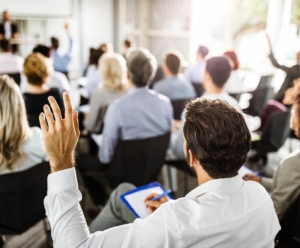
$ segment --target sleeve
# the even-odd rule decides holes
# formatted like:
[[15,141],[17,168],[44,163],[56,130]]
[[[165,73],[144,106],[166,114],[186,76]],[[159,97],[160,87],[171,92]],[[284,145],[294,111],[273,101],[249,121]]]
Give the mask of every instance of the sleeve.
[[5,32],[4,25],[2,22],[0,25],[0,34],[5,35]]
[[98,90],[95,90],[92,94],[89,104],[90,108],[90,111],[87,117],[84,122],[85,128],[89,131],[93,131],[95,127],[97,120],[99,109],[102,107],[101,102],[102,97],[99,97],[100,93]]
[[48,193],[44,201],[47,216],[51,226],[51,232],[55,248],[73,248],[82,247],[86,248],[115,247],[121,247],[125,248],[134,247],[145,247],[150,245],[153,247],[162,247],[162,243],[167,247],[178,247],[180,243],[181,235],[177,221],[173,213],[171,204],[167,203],[163,205],[147,218],[145,220],[139,219],[135,220],[134,223],[120,226],[101,232],[90,234],[85,218],[79,203],[82,197],[78,187],[76,175],[74,168],[68,169],[53,173],[48,176]]
[[273,183],[273,178],[262,177],[261,179],[261,183],[264,188],[269,192],[271,192]]
[[288,158],[282,162],[275,174],[272,193],[272,198],[274,205],[275,209],[279,219],[281,219],[288,208],[296,199],[300,192],[299,186],[300,178],[299,161],[297,161],[297,158]]
[[101,163],[108,164],[111,160],[114,153],[115,148],[120,137],[121,127],[121,120],[122,122],[120,111],[115,103],[110,104],[104,118],[104,123],[103,136],[102,147],[101,145],[99,156]]
[[286,66],[280,65],[277,60],[276,60],[272,51],[271,49],[271,52],[269,56],[270,59],[272,64],[277,68],[282,70],[286,72],[289,71],[290,68]]

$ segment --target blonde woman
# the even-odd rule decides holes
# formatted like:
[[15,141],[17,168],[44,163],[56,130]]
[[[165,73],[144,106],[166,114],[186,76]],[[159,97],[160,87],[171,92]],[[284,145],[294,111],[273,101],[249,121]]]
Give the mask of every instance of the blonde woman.
[[47,160],[47,156],[44,150],[41,135],[41,130],[37,127],[30,128],[27,121],[25,105],[22,95],[19,88],[15,82],[7,76],[0,76],[0,151],[0,174],[4,174],[14,172],[25,170],[43,161]]
[[90,111],[84,123],[86,129],[92,132],[96,131],[99,127],[99,123],[102,123],[102,120],[99,120],[99,112],[101,108],[106,107],[112,102],[126,94],[127,90],[126,79],[126,63],[125,59],[121,55],[113,53],[105,53],[100,59],[98,68],[101,75],[104,81],[92,94],[90,101]]
[[23,67],[23,72],[27,78],[28,84],[28,89],[27,93],[24,93],[24,97],[25,101],[28,118],[30,126],[40,126],[38,118],[39,114],[43,111],[43,106],[48,103],[48,97],[53,96],[56,100],[60,108],[64,109],[63,105],[62,98],[57,88],[51,88],[46,84],[49,76],[49,68],[46,63],[46,58],[42,54],[38,53],[31,53],[25,60]]

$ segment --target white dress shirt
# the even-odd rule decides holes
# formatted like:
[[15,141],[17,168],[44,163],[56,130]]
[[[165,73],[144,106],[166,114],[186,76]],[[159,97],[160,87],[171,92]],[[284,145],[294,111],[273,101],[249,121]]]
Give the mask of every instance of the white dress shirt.
[[55,248],[71,248],[82,247],[86,248],[107,247],[121,247],[125,248],[148,247],[209,247],[230,248],[234,247],[241,248],[261,248],[274,247],[274,239],[280,227],[271,198],[263,187],[258,183],[251,181],[246,182],[238,176],[230,178],[212,180],[201,185],[189,193],[186,197],[170,201],[160,206],[155,212],[145,219],[137,219],[132,223],[112,228],[102,232],[90,233],[79,203],[82,197],[77,184],[75,169],[71,168],[50,174],[48,178],[48,193],[44,201],[46,212],[52,228],[52,236]]
[[11,23],[8,21],[6,21],[4,25],[5,31],[5,37],[6,39],[10,39],[12,38]]

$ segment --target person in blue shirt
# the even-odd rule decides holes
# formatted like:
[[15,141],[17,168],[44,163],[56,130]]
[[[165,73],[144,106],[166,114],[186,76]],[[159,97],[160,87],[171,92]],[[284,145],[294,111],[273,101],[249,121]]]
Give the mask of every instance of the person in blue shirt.
[[196,93],[193,87],[190,83],[185,80],[183,76],[179,74],[181,65],[181,61],[182,55],[178,52],[169,52],[164,56],[164,60],[162,66],[163,71],[166,77],[167,78],[163,79],[156,83],[153,89],[157,92],[166,96],[171,100],[189,100],[196,97]]
[[51,37],[51,41],[52,51],[53,62],[54,70],[60,72],[64,74],[68,77],[68,66],[72,58],[73,40],[70,34],[69,29],[69,24],[67,23],[65,23],[65,29],[67,32],[69,40],[69,49],[67,53],[65,54],[61,54],[59,51],[59,39],[55,37]]

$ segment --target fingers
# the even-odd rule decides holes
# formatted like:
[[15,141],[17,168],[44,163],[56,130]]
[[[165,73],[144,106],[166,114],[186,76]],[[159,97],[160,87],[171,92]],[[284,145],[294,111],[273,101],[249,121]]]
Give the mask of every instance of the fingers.
[[77,137],[79,137],[80,133],[79,126],[78,115],[78,111],[77,111],[73,113],[73,119],[74,127]]
[[59,107],[55,99],[53,98],[55,97],[50,96],[49,98],[48,96],[48,100],[53,111],[55,118],[56,123],[59,123],[60,124],[62,119],[61,112]]
[[147,201],[145,202],[147,207],[153,208],[157,208],[162,204],[160,202],[156,201]]
[[69,95],[67,92],[64,92],[63,97],[64,101],[65,113],[65,119],[68,124],[71,124],[72,122],[73,111]]
[[148,195],[144,201],[145,202],[150,200],[159,195],[160,194],[155,193],[151,193],[153,194]]
[[50,107],[48,105],[44,105],[44,111],[48,125],[49,129],[54,129],[54,121],[53,116],[50,110]]
[[48,131],[48,126],[46,122],[44,113],[41,113],[39,116],[39,120],[42,132]]

